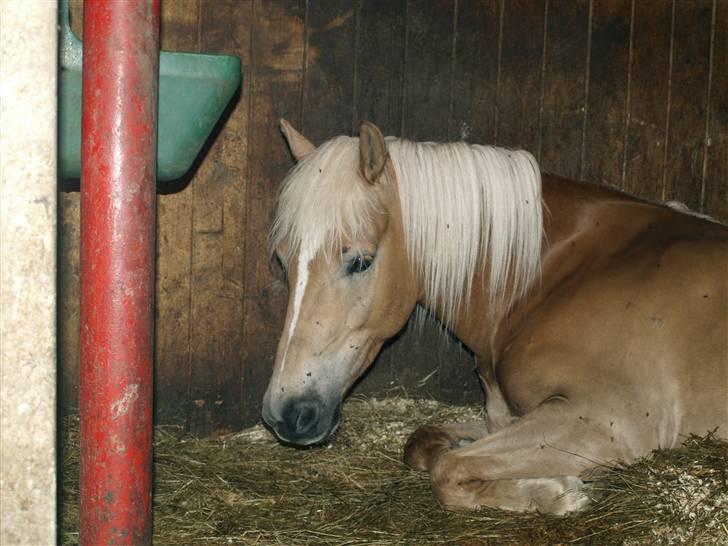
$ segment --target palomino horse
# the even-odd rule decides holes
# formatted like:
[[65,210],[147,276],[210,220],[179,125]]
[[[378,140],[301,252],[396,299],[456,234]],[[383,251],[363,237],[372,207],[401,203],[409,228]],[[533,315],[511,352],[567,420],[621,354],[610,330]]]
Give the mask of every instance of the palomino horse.
[[429,310],[476,355],[486,399],[487,419],[477,423],[421,427],[408,439],[404,457],[409,466],[430,472],[434,492],[443,506],[459,508],[486,506],[560,514],[579,509],[589,501],[582,475],[597,466],[633,461],[656,448],[678,446],[686,434],[728,430],[728,228],[714,222],[602,188],[541,174],[534,158],[526,152],[474,145],[419,143],[383,137],[377,126],[363,122],[359,138],[337,137],[316,148],[283,120],[282,129],[298,162],[283,184],[272,234],[272,249],[286,270],[291,294],[271,381],[264,399],[263,418],[282,441],[302,446],[322,442],[337,429],[343,396],[373,361],[384,341],[402,328],[418,304]]

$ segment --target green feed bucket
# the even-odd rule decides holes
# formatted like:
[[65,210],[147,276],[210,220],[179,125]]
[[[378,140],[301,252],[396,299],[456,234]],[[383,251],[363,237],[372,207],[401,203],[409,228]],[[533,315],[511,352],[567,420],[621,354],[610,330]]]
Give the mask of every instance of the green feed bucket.
[[[161,51],[160,58],[158,139],[157,160],[157,179],[164,181],[177,179],[188,171],[216,123],[241,82],[241,66],[239,58],[231,56],[182,53]],[[59,173],[62,178],[80,178],[82,72],[82,43],[70,28],[68,0],[61,0],[59,17],[60,31],[59,110]]]

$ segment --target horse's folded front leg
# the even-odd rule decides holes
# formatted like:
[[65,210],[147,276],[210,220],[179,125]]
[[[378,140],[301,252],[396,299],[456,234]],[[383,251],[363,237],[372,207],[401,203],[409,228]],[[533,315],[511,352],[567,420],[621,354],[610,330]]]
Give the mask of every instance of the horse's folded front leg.
[[439,501],[444,507],[470,509],[487,506],[520,511],[538,510],[546,513],[561,514],[583,508],[589,502],[580,476],[585,470],[619,461],[630,461],[635,457],[625,442],[615,442],[608,426],[587,418],[573,406],[556,402],[545,404],[506,427],[466,446],[441,453],[430,467],[433,490]]
[[536,511],[556,515],[580,510],[587,506],[590,501],[585,484],[578,476],[564,476],[544,478],[482,480],[469,473],[466,467],[447,455],[440,458],[432,471],[432,480],[433,490],[438,501],[443,507],[452,510],[490,507],[519,512]]
[[455,423],[441,426],[425,425],[418,428],[409,438],[404,449],[404,462],[413,469],[425,471],[430,471],[440,456],[450,450],[462,447],[486,436],[488,432],[485,422],[478,421],[467,423]]

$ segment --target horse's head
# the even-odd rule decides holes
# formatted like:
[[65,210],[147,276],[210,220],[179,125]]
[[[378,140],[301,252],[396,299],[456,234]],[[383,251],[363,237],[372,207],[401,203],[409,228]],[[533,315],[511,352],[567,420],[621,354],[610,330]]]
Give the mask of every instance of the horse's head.
[[283,184],[271,237],[273,252],[287,274],[289,299],[285,323],[277,351],[273,375],[263,401],[263,417],[281,439],[294,444],[307,445],[325,440],[338,426],[341,403],[345,394],[372,362],[386,339],[394,335],[405,324],[415,305],[418,295],[406,253],[395,175],[382,133],[372,123],[362,122],[359,139],[339,137],[316,148],[283,120],[282,130],[298,163]]

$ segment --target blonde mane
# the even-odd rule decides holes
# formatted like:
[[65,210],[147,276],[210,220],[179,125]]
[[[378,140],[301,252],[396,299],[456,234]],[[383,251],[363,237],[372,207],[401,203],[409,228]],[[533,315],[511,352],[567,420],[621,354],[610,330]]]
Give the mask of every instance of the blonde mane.
[[[439,314],[447,327],[462,302],[469,301],[474,273],[486,263],[490,270],[487,288],[493,304],[501,299],[507,286],[513,299],[521,297],[539,277],[543,227],[540,171],[534,157],[527,152],[462,143],[435,144],[387,138],[387,147],[396,172],[407,252],[412,266],[423,282],[427,308]],[[359,158],[358,138],[338,137],[323,144],[297,165],[284,181],[271,234],[272,250],[285,239],[291,254],[302,248],[330,250],[335,247],[345,233],[354,238],[362,234],[371,220],[371,213],[379,206],[373,193],[357,173]]]

